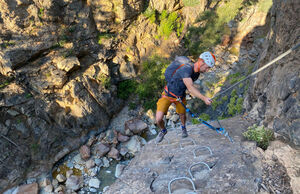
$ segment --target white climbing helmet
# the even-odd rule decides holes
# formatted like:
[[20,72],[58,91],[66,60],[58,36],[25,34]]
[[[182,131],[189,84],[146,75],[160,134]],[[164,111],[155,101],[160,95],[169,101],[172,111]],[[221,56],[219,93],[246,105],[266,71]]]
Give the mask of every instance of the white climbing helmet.
[[212,68],[215,64],[216,59],[215,57],[211,52],[207,51],[205,52],[204,52],[198,57],[202,59],[203,59],[206,64],[210,67]]

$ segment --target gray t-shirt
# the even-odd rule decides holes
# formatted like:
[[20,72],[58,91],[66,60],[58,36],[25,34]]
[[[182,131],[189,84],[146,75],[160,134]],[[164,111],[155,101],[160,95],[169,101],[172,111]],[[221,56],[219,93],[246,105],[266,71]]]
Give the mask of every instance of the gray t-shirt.
[[[184,56],[177,56],[173,62],[168,66],[165,73],[165,77],[167,82],[168,91],[173,93],[177,96],[182,98],[186,96],[185,92],[187,88],[184,83],[182,79],[185,78],[190,78],[194,81],[198,79],[200,73],[196,73],[193,68],[193,64],[190,60],[190,59]],[[177,68],[182,65],[182,64],[186,64],[178,69]],[[168,93],[168,96],[173,97],[170,93]],[[172,73],[177,69],[177,71],[174,74]]]

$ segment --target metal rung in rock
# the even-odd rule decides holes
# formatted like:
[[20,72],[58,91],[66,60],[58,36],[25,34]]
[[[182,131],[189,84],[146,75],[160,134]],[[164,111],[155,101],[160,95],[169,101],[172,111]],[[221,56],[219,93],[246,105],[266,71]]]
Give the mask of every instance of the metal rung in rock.
[[212,154],[213,156],[212,149],[211,151],[210,147],[206,146],[202,146],[195,148],[193,152],[194,156],[194,158],[197,158],[196,153],[197,150],[202,149],[204,148],[209,150],[211,156]]
[[187,140],[191,140],[195,146],[196,144],[196,142],[191,138],[184,138],[186,139],[181,139],[180,142],[180,149],[183,149],[182,142],[183,141]]
[[189,169],[189,173],[192,179],[195,180],[195,178],[193,176],[191,171],[192,167],[196,166],[197,165],[201,164],[205,165],[208,169],[210,172],[211,170],[211,169],[208,165],[207,163],[203,162],[200,162],[196,163],[190,166]]
[[[177,181],[175,180],[180,180],[185,179],[191,182],[193,187],[193,190],[196,191],[195,185],[192,179],[191,179],[187,177],[177,177],[179,178],[175,178],[170,181],[168,185],[168,188],[169,194],[172,194],[171,187],[172,182]],[[188,192],[191,194],[194,192]]]

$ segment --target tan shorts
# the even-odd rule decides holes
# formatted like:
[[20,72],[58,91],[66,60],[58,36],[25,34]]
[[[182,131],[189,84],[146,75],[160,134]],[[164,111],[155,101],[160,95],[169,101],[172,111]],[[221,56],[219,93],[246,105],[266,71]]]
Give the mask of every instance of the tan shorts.
[[[166,97],[162,97],[158,100],[157,105],[157,111],[161,111],[162,112],[166,115],[168,111],[169,106],[173,103],[175,103],[176,107],[176,112],[179,114],[185,114],[186,112],[185,108],[183,106],[180,102],[176,101],[176,98]],[[183,104],[187,104],[185,97],[184,99],[182,99]]]

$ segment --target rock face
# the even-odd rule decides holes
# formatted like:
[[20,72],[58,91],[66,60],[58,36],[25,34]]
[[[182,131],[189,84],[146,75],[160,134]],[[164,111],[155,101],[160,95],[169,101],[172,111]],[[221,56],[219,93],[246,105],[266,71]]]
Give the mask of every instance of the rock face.
[[[250,106],[247,108],[254,117],[263,122],[263,124],[271,128],[276,132],[283,135],[296,145],[300,145],[300,92],[300,49],[298,49],[257,75],[257,77],[253,83],[250,93]],[[264,46],[264,50],[261,54],[259,65],[260,67],[278,56],[289,49],[300,43],[299,33],[300,33],[299,23],[300,21],[299,17],[294,17],[300,7],[299,1],[294,0],[284,1],[274,0],[271,12],[271,29],[267,37],[268,41]]]
[[[262,153],[256,149],[254,143],[240,141],[241,133],[246,130],[249,123],[241,118],[237,117],[223,122],[224,126],[228,131],[235,142],[231,144],[228,139],[202,125],[188,126],[189,137],[182,140],[181,137],[180,129],[170,130],[166,136],[167,140],[165,140],[156,146],[153,140],[149,142],[124,170],[117,181],[104,193],[110,194],[115,193],[168,193],[168,184],[172,179],[180,177],[186,177],[191,178],[189,171],[189,167],[199,162],[205,162],[208,166],[202,163],[191,168],[191,172],[194,179],[196,190],[205,193],[253,193],[257,192],[259,186],[256,180],[262,178]],[[176,193],[185,190],[185,192],[192,191],[192,184],[187,181],[176,181],[171,184],[172,193]],[[209,146],[212,152],[212,156],[208,149],[202,146]]]

